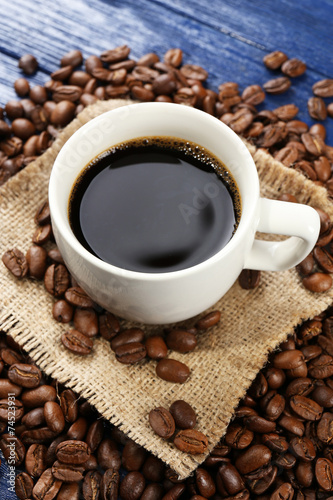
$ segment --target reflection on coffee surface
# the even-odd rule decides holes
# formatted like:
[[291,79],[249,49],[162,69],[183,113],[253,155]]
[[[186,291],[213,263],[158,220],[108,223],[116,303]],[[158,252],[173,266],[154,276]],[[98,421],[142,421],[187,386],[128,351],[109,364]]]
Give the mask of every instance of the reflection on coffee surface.
[[208,259],[224,247],[233,235],[239,222],[241,211],[240,195],[235,181],[222,162],[201,146],[173,137],[144,137],[118,144],[100,155],[88,164],[74,184],[69,201],[69,219],[71,227],[76,237],[86,249],[104,261],[124,269],[148,273],[159,273],[175,271],[191,267]]

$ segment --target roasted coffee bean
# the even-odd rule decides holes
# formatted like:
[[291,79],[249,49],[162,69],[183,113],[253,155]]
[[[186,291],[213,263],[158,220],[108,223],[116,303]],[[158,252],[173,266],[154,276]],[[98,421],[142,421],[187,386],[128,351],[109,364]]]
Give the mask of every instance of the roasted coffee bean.
[[283,415],[278,421],[279,426],[285,429],[289,432],[298,436],[303,436],[305,431],[305,429],[304,425],[301,420],[295,417],[286,415]]
[[33,74],[37,71],[38,67],[38,62],[36,58],[32,55],[30,54],[26,54],[22,56],[21,56],[19,60],[18,67],[23,70],[24,73],[28,75],[32,75]]
[[254,445],[249,448],[241,453],[238,457],[235,462],[236,467],[241,474],[247,474],[261,467],[266,466],[270,462],[271,456],[271,451],[266,446],[262,445]]
[[5,349],[1,349],[0,354],[3,361],[5,364],[10,365],[17,363],[23,362],[23,356],[21,355],[17,352],[13,350],[8,348],[3,348]]
[[313,162],[315,171],[319,180],[323,182],[324,182],[328,181],[331,176],[331,166],[329,160],[324,156],[320,156],[318,159]]
[[216,310],[209,313],[203,317],[199,319],[196,325],[199,330],[205,330],[211,327],[216,325],[219,321],[221,316],[220,312]]
[[329,355],[323,354],[310,362],[309,367],[309,373],[313,378],[318,379],[325,379],[333,375],[333,358]]
[[23,472],[20,472],[15,478],[15,492],[19,499],[25,500],[31,497],[34,484],[32,479],[27,473]]
[[[320,386],[318,386],[313,390],[311,394],[311,398],[319,405],[325,408],[332,408],[333,406],[333,389],[324,385]],[[324,413],[323,416],[324,418]]]
[[[292,104],[287,104],[274,109],[274,113],[278,118],[280,120],[286,121],[290,122],[297,114],[299,110],[299,109],[296,105]],[[306,132],[308,128],[307,125],[304,131]],[[288,128],[290,131],[290,126]],[[298,130],[297,127],[296,130]]]
[[6,156],[10,157],[14,157],[22,152],[22,145],[23,145],[22,141],[19,137],[13,136],[13,137],[3,140],[0,143],[0,151],[2,151]]
[[57,434],[53,431],[52,431],[47,427],[39,427],[41,428],[24,430],[21,435],[22,442],[29,447],[31,444],[46,444],[50,442],[55,438]]
[[247,87],[246,87],[243,92],[242,94],[242,98],[244,102],[250,104],[257,105],[264,101],[265,97],[265,93],[262,88],[258,85],[251,85]]
[[312,442],[309,438],[302,436],[304,437],[295,437],[291,439],[290,444],[290,448],[294,455],[299,459],[306,461],[312,461],[316,456],[316,452],[314,446]]
[[33,428],[44,425],[45,424],[44,409],[40,407],[32,410],[31,410],[22,417],[22,419],[21,423],[27,428]]
[[61,487],[62,483],[60,480],[55,479],[52,473],[51,468],[45,470],[38,480],[33,489],[33,498],[36,500],[52,499],[55,498]]
[[271,389],[279,389],[284,383],[286,379],[286,377],[284,371],[280,369],[272,367],[271,367],[266,370],[265,375],[268,385]]
[[10,380],[6,379],[0,379],[0,399],[3,399],[7,397],[9,393],[14,395],[16,397],[20,396],[20,395],[22,391],[22,387],[11,382]]
[[222,482],[223,489],[230,495],[234,495],[238,493],[244,489],[244,482],[238,471],[232,464],[227,463],[221,465],[218,470],[217,477],[217,483],[219,486],[219,482]]
[[48,225],[42,226],[37,228],[32,238],[32,242],[37,245],[44,245],[51,237],[52,233],[52,229],[50,224],[46,224]]
[[327,117],[327,112],[325,103],[321,97],[311,97],[308,101],[307,105],[309,114],[314,120],[325,120]]
[[178,352],[182,353],[186,353],[191,351],[195,349],[197,342],[196,336],[192,333],[185,330],[175,329],[167,333],[166,339],[166,343],[169,349]]
[[320,156],[324,153],[325,149],[325,144],[323,140],[317,135],[312,134],[308,132],[301,135],[301,139],[307,151],[312,155],[316,156]]
[[314,257],[319,267],[324,271],[328,273],[332,273],[333,271],[333,259],[331,255],[325,249],[320,247],[316,247],[313,252]]
[[50,210],[48,201],[47,201],[45,202],[44,202],[40,205],[38,207],[34,217],[34,222],[38,225],[43,225],[50,224],[51,221],[50,216]]
[[263,61],[266,67],[272,70],[275,70],[280,68],[285,61],[287,61],[288,57],[286,54],[281,51],[274,51],[264,56]]
[[144,340],[145,335],[143,330],[139,328],[130,328],[119,333],[110,341],[111,348],[114,352],[120,346],[134,342],[138,342],[142,343]]
[[292,499],[294,494],[294,490],[290,483],[286,483],[281,484],[278,488],[274,490],[270,497],[270,500],[290,500]]
[[68,288],[65,292],[65,299],[72,305],[77,307],[86,308],[92,308],[94,304],[93,302],[83,289],[78,286]]
[[291,397],[289,402],[292,409],[297,415],[306,420],[316,421],[320,419],[323,409],[322,407],[318,405],[315,401],[304,396],[296,395]]
[[35,134],[35,127],[33,123],[29,120],[25,118],[17,118],[12,121],[12,131],[14,134],[16,136],[24,141],[25,141]]
[[47,91],[44,86],[38,85],[36,85],[30,89],[29,98],[36,104],[42,104],[47,101],[48,96]]
[[188,79],[192,79],[201,81],[205,81],[208,77],[208,74],[206,70],[205,70],[200,66],[192,64],[184,64],[180,69],[181,74],[186,78]]
[[98,321],[98,317],[96,313],[93,309],[89,308],[88,309],[84,309],[76,308],[74,315],[74,327],[82,333],[89,337],[93,337],[97,335],[99,331]]
[[68,288],[70,282],[69,279],[69,274],[65,266],[61,264],[51,264],[47,269],[44,276],[44,284],[47,291],[52,295],[58,297],[64,294]]
[[125,344],[121,345],[114,350],[117,361],[123,364],[134,364],[138,362],[143,360],[146,356],[146,350],[144,345],[140,342],[132,342]]
[[208,445],[208,440],[206,436],[202,432],[192,429],[186,429],[178,432],[174,439],[174,443],[177,448],[181,451],[191,454],[200,454],[204,453],[207,449]]
[[289,59],[283,63],[281,67],[281,71],[285,74],[290,77],[296,77],[300,76],[305,73],[306,69],[306,64],[302,61],[296,58],[291,58],[293,59]]
[[196,424],[196,414],[193,408],[186,401],[182,400],[175,400],[171,405],[169,409],[172,416],[173,416],[176,426],[181,429],[192,429]]
[[69,101],[73,103],[77,102],[81,96],[83,92],[81,87],[73,85],[59,85],[53,93],[53,100],[57,103],[61,102],[62,101]]
[[47,469],[46,461],[46,457],[47,449],[45,445],[41,444],[31,444],[28,449],[25,458],[25,468],[29,475],[35,478],[40,477],[42,473]]
[[157,363],[156,368],[156,372],[157,376],[163,379],[163,380],[175,383],[185,383],[188,378],[190,374],[190,370],[188,366],[181,362],[173,359],[167,358],[169,359],[162,359]]
[[149,358],[158,360],[161,359],[165,358],[167,356],[168,348],[162,336],[152,335],[146,339],[145,344],[146,351]]
[[54,387],[50,385],[40,385],[39,387],[32,389],[26,390],[22,393],[21,398],[23,405],[28,408],[34,408],[43,406],[47,401],[55,401],[57,397],[57,393]]
[[328,97],[333,97],[333,79],[324,79],[315,83],[312,87],[313,92],[316,96],[325,98]]
[[111,340],[120,330],[120,325],[118,320],[112,313],[106,312],[106,314],[100,315],[99,318],[99,329],[101,336],[107,340]]
[[130,52],[130,48],[126,45],[121,46],[117,47],[116,48],[104,51],[100,56],[100,60],[104,62],[111,63],[113,63],[121,61],[127,58]]
[[146,480],[153,482],[162,482],[164,476],[165,466],[163,462],[159,459],[153,455],[148,455],[144,463],[142,468],[142,472]]
[[296,149],[297,148],[285,146],[287,147],[283,148],[274,155],[274,158],[282,163],[286,166],[289,167],[295,163],[298,157],[298,153]]
[[260,280],[260,271],[249,270],[247,269],[243,269],[240,275],[239,274],[238,282],[241,287],[242,288],[248,290],[253,289],[259,286]]
[[237,423],[231,423],[228,427],[225,437],[226,444],[233,448],[238,449],[244,449],[248,447],[251,443],[254,437],[254,433],[246,428]]
[[144,490],[145,486],[145,481],[144,477],[139,471],[133,471],[128,473],[122,481],[120,485],[119,491],[120,497],[124,500],[138,500],[141,496]]
[[18,467],[23,463],[25,456],[26,450],[24,445],[22,441],[15,435],[5,433],[1,435],[0,440],[0,448],[3,454],[5,459],[10,465]]
[[68,323],[72,320],[73,314],[73,308],[66,300],[62,299],[60,299],[54,303],[52,310],[52,314],[55,320],[61,323]]
[[83,498],[86,500],[98,500],[99,498],[100,493],[101,475],[98,471],[90,471],[85,475],[82,487]]
[[64,483],[61,487],[58,494],[57,495],[57,500],[79,500],[79,497],[80,487],[78,483]]
[[199,491],[200,495],[205,498],[209,498],[214,495],[216,491],[216,487],[213,479],[209,472],[203,468],[200,467],[196,469],[195,474],[196,486]]
[[55,479],[66,482],[77,482],[83,480],[84,467],[79,465],[68,464],[62,463],[56,460],[52,466],[52,474]]
[[89,457],[91,453],[90,449],[86,443],[82,441],[72,440],[62,441],[57,447],[56,450],[56,455],[58,460],[63,463],[68,464],[79,465],[84,463]]
[[46,423],[49,429],[59,434],[64,430],[65,425],[65,421],[63,413],[59,404],[53,401],[47,401],[44,406],[44,415]]
[[78,399],[74,392],[70,389],[65,389],[60,395],[60,405],[64,415],[66,422],[71,423],[75,422],[78,417]]
[[322,417],[318,423],[317,428],[317,436],[320,440],[321,441],[327,445],[332,445],[333,441],[333,417],[332,413],[324,412],[326,413],[323,413]]
[[175,422],[173,417],[171,413],[166,409],[162,407],[157,407],[150,411],[149,416],[149,421],[150,425],[155,433],[161,437],[165,439],[171,438],[175,431]]
[[275,422],[270,421],[258,415],[255,415],[247,417],[244,420],[244,424],[245,424],[247,428],[253,432],[260,433],[267,433],[275,431],[276,426]]
[[305,396],[306,396],[311,393],[314,387],[314,385],[311,379],[307,378],[298,378],[289,383],[287,387],[286,388],[285,395],[289,398],[296,395]]
[[54,125],[58,127],[63,127],[67,125],[74,117],[76,108],[75,104],[71,100],[64,99],[58,102],[52,111],[50,117],[50,122]]
[[281,129],[281,127],[276,124],[270,124],[265,126],[262,133],[259,137],[257,143],[260,147],[266,147],[268,148],[272,146],[281,140],[282,136]]
[[17,248],[14,248],[5,252],[2,257],[2,261],[7,268],[16,278],[21,279],[28,275],[28,263],[23,253]]
[[45,273],[47,266],[47,253],[45,249],[36,245],[32,245],[28,250],[26,255],[26,259],[28,264],[29,270],[29,276],[38,280],[42,279]]
[[265,91],[269,94],[273,94],[275,95],[280,94],[285,92],[290,88],[291,84],[291,80],[286,76],[284,77],[279,77],[268,81],[263,84],[263,87]]
[[17,364],[12,364],[8,371],[8,377],[10,381],[17,385],[27,388],[33,388],[38,387],[41,381],[41,372],[38,367],[30,364],[17,363]]
[[105,470],[110,469],[119,470],[121,466],[121,456],[118,450],[117,446],[115,442],[108,438],[101,441],[98,448],[97,457],[99,466]]
[[18,78],[14,83],[14,87],[15,91],[20,97],[24,97],[29,94],[30,89],[30,85],[28,81],[24,78]]
[[136,471],[140,470],[144,462],[146,457],[146,453],[145,449],[137,444],[133,440],[128,440],[125,445],[123,449],[122,456],[122,464],[124,468],[128,471]]
[[79,50],[72,50],[68,52],[61,58],[60,64],[63,68],[63,66],[67,66],[69,65],[73,67],[79,66],[82,64],[83,60],[82,52]]
[[74,329],[73,329],[66,332],[61,336],[61,340],[64,346],[73,353],[84,356],[88,355],[92,352],[93,346],[93,340],[79,331]]
[[278,434],[274,433],[268,433],[262,435],[262,443],[266,446],[271,450],[276,452],[283,453],[287,451],[289,446],[289,445],[286,439]]
[[318,458],[316,462],[315,469],[315,473],[316,479],[320,487],[325,491],[333,491],[333,463],[329,460],[325,458]]
[[299,367],[304,361],[304,357],[301,351],[297,350],[289,350],[287,351],[283,351],[276,353],[273,359],[273,364],[275,368],[285,369],[291,369]]
[[88,423],[86,419],[83,417],[79,417],[69,428],[67,431],[67,435],[70,440],[82,440],[84,439],[87,432],[88,427]]
[[15,417],[15,421],[19,421],[22,417],[24,413],[24,408],[22,402],[17,399],[13,400],[9,395],[7,398],[0,399],[0,421],[6,422],[11,421]]

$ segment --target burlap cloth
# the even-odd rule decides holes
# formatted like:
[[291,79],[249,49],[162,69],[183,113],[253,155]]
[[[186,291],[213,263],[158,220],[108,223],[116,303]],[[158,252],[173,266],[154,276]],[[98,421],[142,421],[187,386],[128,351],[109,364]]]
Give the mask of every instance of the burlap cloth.
[[[198,416],[197,428],[209,437],[209,451],[218,443],[232,417],[234,409],[265,362],[268,354],[278,346],[301,320],[310,318],[324,310],[332,303],[333,290],[323,294],[314,294],[304,289],[295,270],[262,274],[260,286],[254,290],[243,290],[237,283],[213,308],[221,311],[221,322],[214,328],[198,335],[198,345],[194,352],[186,354],[170,353],[172,357],[186,363],[191,369],[191,376],[184,385],[165,382],[155,376],[155,362],[150,360],[134,366],[124,366],[116,361],[108,343],[102,339],[95,340],[93,355],[83,358],[72,354],[63,347],[59,338],[66,327],[53,320],[51,313],[53,298],[46,292],[42,283],[29,280],[18,281],[0,263],[0,327],[11,335],[32,357],[45,372],[76,391],[96,407],[98,411],[138,443],[162,459],[184,479],[205,459],[205,455],[191,456],[178,451],[172,443],[164,441],[153,433],[148,423],[147,413],[155,406],[167,407],[176,399],[184,399],[194,407]],[[1,231],[0,254],[15,246],[25,251],[29,248],[35,227],[33,220],[36,209],[47,197],[49,174],[56,155],[66,140],[85,122],[103,112],[128,103],[128,101],[111,101],[98,103],[86,109],[63,131],[50,149],[16,176],[10,179],[0,191],[0,223]],[[319,207],[333,216],[333,206],[327,199],[326,190],[315,185],[297,172],[284,166],[265,153],[247,144],[255,160],[260,178],[262,196],[275,199],[281,191],[294,194],[298,201]],[[162,328],[149,327],[148,333]]]

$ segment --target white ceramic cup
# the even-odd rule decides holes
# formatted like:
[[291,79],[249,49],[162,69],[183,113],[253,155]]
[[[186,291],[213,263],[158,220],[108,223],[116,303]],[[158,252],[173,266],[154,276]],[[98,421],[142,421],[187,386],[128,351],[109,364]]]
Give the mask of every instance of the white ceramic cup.
[[[320,226],[318,213],[309,206],[260,198],[257,170],[251,155],[239,137],[228,127],[215,117],[194,108],[170,103],[139,103],[129,105],[107,112],[85,124],[68,140],[59,153],[52,170],[49,186],[49,199],[53,230],[58,247],[69,270],[84,290],[101,306],[121,317],[149,324],[177,322],[195,316],[214,304],[226,293],[236,280],[243,268],[259,270],[281,271],[295,266],[309,254],[316,242]],[[124,141],[144,136],[171,136],[194,142],[204,147],[220,159],[232,174],[239,188],[242,204],[242,214],[237,230],[227,245],[210,258],[192,267],[172,272],[160,273],[146,273],[130,271],[116,267],[101,260],[85,249],[74,236],[68,220],[68,204],[71,190],[79,174],[92,159],[112,146]],[[291,237],[283,241],[260,241],[255,239],[256,231],[286,235]]]

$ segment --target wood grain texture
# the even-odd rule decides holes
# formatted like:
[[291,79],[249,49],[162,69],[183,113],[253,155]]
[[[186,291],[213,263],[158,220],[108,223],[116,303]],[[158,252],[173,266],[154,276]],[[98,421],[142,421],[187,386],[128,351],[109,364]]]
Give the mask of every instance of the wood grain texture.
[[[10,0],[0,0],[0,106],[5,104],[7,100],[16,98],[12,85],[21,74],[17,66],[19,57],[25,53],[32,53],[39,59],[40,69],[36,75],[29,78],[31,84],[43,84],[57,66],[62,55],[70,49],[81,48],[85,57],[122,44],[128,44],[132,49],[132,57],[137,58],[148,52],[155,51],[161,58],[169,47],[181,47],[184,53],[184,62],[202,65],[209,73],[208,86],[215,90],[222,81],[237,81],[242,89],[252,83],[262,83],[279,74],[267,70],[262,63],[262,56],[275,49],[283,50],[291,57],[299,57],[307,63],[308,69],[305,75],[295,80],[290,90],[281,96],[267,97],[262,106],[272,109],[284,103],[295,102],[300,109],[298,117],[311,125],[312,121],[307,112],[306,105],[313,83],[322,78],[333,76],[333,0],[324,0],[295,2],[291,0],[213,0],[77,0]],[[0,497],[9,500],[16,497],[8,492],[3,460],[0,471]],[[333,144],[333,119],[327,119],[324,123],[328,131],[328,143]]]

